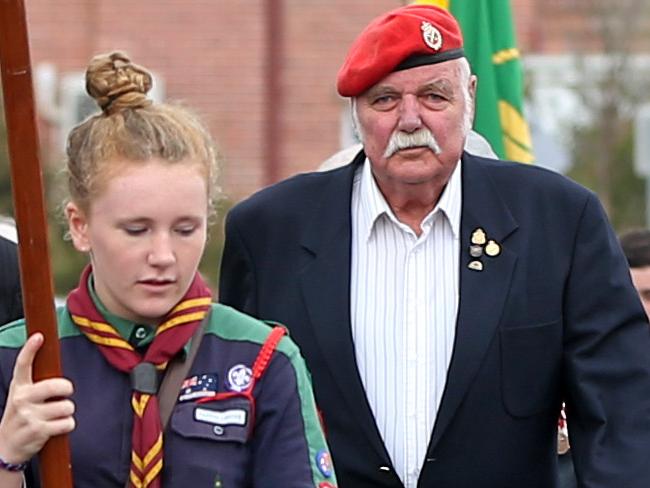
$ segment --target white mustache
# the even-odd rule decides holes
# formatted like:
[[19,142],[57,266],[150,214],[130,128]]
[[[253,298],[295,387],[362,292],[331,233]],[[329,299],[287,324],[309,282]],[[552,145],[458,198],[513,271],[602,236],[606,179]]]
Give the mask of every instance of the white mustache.
[[427,128],[423,128],[411,133],[407,133],[402,131],[395,131],[391,136],[383,157],[388,158],[398,151],[400,150],[418,147],[427,147],[436,154],[440,154],[442,150],[432,133]]

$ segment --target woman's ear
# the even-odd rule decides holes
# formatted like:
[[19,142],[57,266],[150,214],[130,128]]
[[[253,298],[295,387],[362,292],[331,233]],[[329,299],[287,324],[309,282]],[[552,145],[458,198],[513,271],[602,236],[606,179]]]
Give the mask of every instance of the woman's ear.
[[68,224],[69,231],[74,247],[81,252],[89,252],[91,249],[90,241],[88,235],[88,220],[83,210],[78,205],[73,202],[68,202],[65,207],[65,214]]

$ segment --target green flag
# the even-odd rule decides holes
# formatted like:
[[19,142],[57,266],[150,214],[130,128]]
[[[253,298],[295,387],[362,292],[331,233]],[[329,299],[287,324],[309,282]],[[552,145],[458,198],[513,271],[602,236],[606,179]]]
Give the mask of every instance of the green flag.
[[529,163],[533,161],[532,143],[528,126],[523,116],[523,72],[519,52],[516,46],[514,26],[509,0],[420,0],[413,3],[438,5],[451,11],[458,21],[463,32],[465,53],[478,80],[474,129],[488,140],[497,154],[502,158]]

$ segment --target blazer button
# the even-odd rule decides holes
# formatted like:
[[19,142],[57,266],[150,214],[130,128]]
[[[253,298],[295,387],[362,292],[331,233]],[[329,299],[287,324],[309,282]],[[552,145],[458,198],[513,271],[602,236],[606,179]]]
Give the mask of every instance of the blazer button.
[[426,462],[429,463],[435,462],[438,459],[434,457],[430,457],[432,458],[426,458]]
[[390,473],[391,470],[390,467],[386,466],[380,466],[379,469],[379,471],[386,473]]

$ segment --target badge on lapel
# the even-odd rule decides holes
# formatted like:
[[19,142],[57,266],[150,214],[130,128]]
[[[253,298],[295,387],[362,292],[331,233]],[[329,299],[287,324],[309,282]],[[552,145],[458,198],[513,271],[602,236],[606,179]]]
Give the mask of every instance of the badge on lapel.
[[468,268],[475,271],[480,272],[484,270],[484,263],[480,260],[484,256],[491,258],[497,257],[501,252],[501,247],[499,243],[493,239],[490,239],[482,228],[478,227],[473,231],[470,239],[469,254],[472,259],[468,264]]

